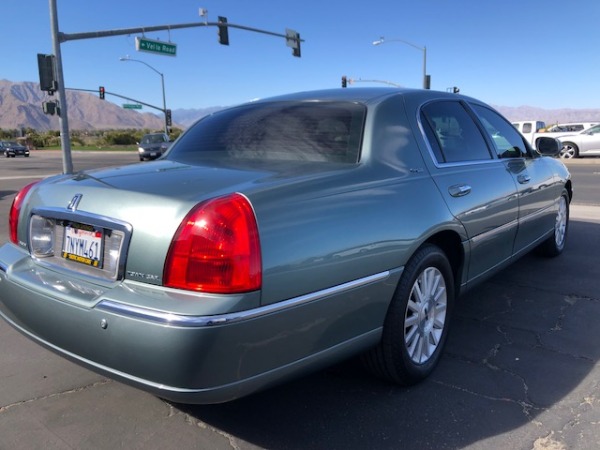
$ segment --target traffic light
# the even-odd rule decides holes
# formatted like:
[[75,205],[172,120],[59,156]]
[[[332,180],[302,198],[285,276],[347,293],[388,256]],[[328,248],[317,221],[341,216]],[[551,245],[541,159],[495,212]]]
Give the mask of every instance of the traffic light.
[[460,89],[458,87],[454,86],[453,89],[453,93],[459,93],[460,91]]
[[37,54],[38,61],[38,65],[40,82],[40,89],[43,91],[47,91],[49,95],[53,95],[58,88],[58,84],[56,80],[55,65],[55,56],[53,55]]
[[342,76],[342,80],[341,82],[342,88],[347,88],[347,78],[346,76]]
[[168,127],[172,126],[172,116],[171,111],[170,109],[166,109],[165,112],[165,118],[166,126]]
[[291,29],[286,29],[286,45],[292,49],[292,55],[295,57],[301,57],[301,42],[299,33]]
[[43,111],[44,113],[48,115],[54,115],[56,112],[56,106],[57,106],[55,102],[44,102],[42,103]]
[[228,28],[227,23],[227,19],[226,17],[218,16],[218,23],[221,24],[225,24],[223,25],[219,25],[218,28],[218,33],[219,43],[223,45],[229,45]]
[[102,86],[100,86],[99,89],[99,98],[103,100],[105,99],[105,88]]

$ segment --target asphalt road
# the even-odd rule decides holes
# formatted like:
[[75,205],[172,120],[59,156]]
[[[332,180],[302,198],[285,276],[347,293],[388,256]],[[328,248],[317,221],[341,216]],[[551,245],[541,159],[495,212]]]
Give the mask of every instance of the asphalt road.
[[[0,449],[113,449],[118,448],[279,449],[600,449],[600,305],[598,259],[600,252],[600,158],[570,163],[577,194],[572,208],[569,240],[563,256],[549,260],[530,254],[462,298],[456,309],[446,354],[432,377],[419,385],[405,389],[380,382],[367,375],[355,361],[348,362],[226,405],[196,406],[173,405],[145,393],[97,375],[44,350],[0,320]],[[0,218],[0,241],[6,241],[7,231],[6,216],[15,192],[31,180],[61,171],[60,153],[33,153],[31,158],[0,161]],[[136,162],[136,154],[73,154],[75,169]]]

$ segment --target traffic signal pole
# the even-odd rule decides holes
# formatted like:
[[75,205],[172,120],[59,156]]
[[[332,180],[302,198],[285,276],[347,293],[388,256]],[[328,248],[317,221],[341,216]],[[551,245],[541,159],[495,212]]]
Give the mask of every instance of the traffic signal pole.
[[57,91],[59,99],[59,117],[60,135],[63,160],[63,173],[67,174],[73,172],[73,167],[71,155],[71,149],[67,110],[67,105],[65,88],[62,64],[62,58],[59,37],[59,32],[57,10],[56,0],[49,0],[49,5],[51,25],[51,30],[56,67],[55,68],[55,76],[58,87]]
[[223,27],[234,28],[285,38],[287,46],[292,48],[294,56],[300,57],[300,45],[304,40],[300,38],[299,33],[288,29],[285,34],[272,32],[246,26],[228,23],[222,20],[218,22],[202,22],[129,28],[125,29],[86,32],[69,34],[59,32],[57,9],[57,0],[49,0],[49,5],[52,35],[53,47],[56,62],[55,73],[58,89],[60,109],[59,121],[61,130],[61,144],[63,152],[63,173],[72,173],[73,169],[71,157],[71,149],[68,123],[67,108],[60,44],[67,41],[126,35],[156,31],[212,26],[218,27],[220,31]]

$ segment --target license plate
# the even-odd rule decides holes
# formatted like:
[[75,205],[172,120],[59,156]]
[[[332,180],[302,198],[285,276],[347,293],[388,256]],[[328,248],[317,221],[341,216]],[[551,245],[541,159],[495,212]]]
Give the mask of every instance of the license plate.
[[62,251],[63,258],[97,268],[102,268],[103,260],[103,231],[88,225],[71,223],[65,226],[65,230]]

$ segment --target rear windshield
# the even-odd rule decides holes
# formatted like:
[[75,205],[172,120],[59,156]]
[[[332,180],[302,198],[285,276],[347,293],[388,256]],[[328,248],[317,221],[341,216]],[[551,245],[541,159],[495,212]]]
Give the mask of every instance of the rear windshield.
[[204,158],[302,161],[355,163],[358,161],[366,108],[362,105],[348,102],[279,102],[265,103],[261,102],[242,106],[219,112],[202,119],[178,139],[166,158],[186,162],[198,161]]

